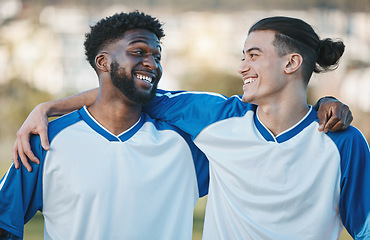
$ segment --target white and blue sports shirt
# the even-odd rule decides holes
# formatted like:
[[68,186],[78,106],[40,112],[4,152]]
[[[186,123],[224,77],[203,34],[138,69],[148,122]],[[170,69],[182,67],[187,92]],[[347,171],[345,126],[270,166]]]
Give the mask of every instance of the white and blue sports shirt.
[[49,127],[50,151],[43,150],[38,136],[31,136],[32,150],[41,161],[41,165],[33,164],[33,170],[30,174],[24,167],[16,171],[13,165],[0,182],[0,227],[13,234],[22,237],[24,225],[39,209],[44,216],[44,239],[78,240],[85,239],[138,239],[142,240],[153,239],[192,239],[193,209],[198,198],[208,193],[208,161],[185,133],[165,123],[154,120],[143,114],[138,122],[131,128],[118,136],[113,135],[90,116],[86,107],[50,122]]
[[242,102],[240,97],[236,96],[229,98],[216,94],[196,92],[169,92],[158,90],[156,98],[146,110],[151,116],[175,125],[191,135],[194,142],[207,156],[210,162],[210,183],[203,236],[204,240],[231,240],[235,239],[242,240],[249,239],[260,240],[288,240],[292,239],[317,240],[338,239],[342,229],[341,221],[354,239],[370,239],[370,161],[369,146],[362,134],[353,126],[345,131],[326,134],[318,131],[317,114],[312,108],[299,123],[275,137],[256,116],[256,106]]

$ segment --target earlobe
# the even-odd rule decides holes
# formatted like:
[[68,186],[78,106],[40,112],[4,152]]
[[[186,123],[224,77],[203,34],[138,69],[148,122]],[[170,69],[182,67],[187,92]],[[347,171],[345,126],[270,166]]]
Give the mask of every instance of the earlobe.
[[299,69],[302,64],[303,60],[302,56],[299,54],[291,54],[289,55],[288,56],[288,63],[286,64],[285,71],[288,74],[290,74],[295,72]]
[[99,69],[100,71],[107,72],[109,71],[108,67],[109,69],[108,60],[108,54],[104,52],[103,53],[99,53],[95,58],[95,64],[98,70]]

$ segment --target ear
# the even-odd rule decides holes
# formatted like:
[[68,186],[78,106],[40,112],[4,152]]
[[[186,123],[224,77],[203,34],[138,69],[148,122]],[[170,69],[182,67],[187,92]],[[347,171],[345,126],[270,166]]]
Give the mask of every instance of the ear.
[[287,63],[284,70],[286,72],[284,73],[290,74],[295,72],[299,69],[303,62],[303,59],[301,55],[296,53],[292,53],[292,54],[285,55],[287,56]]
[[109,72],[109,55],[105,52],[100,52],[95,58],[95,64],[98,70],[105,72]]

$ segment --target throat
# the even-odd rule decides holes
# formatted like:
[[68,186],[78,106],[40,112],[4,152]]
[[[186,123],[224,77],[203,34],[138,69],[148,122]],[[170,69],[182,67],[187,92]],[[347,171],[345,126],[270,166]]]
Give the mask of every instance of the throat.
[[267,111],[261,107],[257,107],[257,114],[258,118],[264,126],[270,130],[270,131],[275,137],[287,130],[291,128],[299,122],[306,116],[310,109],[307,105],[305,107],[285,110],[283,109],[276,109],[272,111]]
[[91,115],[96,121],[113,134],[117,136],[129,129],[133,126],[139,121],[141,114],[141,108],[138,109],[134,108],[126,108],[122,106],[120,108],[102,107],[98,107],[93,104],[88,110]]

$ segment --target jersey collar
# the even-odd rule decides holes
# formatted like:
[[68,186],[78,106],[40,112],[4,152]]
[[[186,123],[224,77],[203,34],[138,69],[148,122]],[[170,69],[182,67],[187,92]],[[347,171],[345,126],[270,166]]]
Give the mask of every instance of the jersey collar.
[[295,125],[289,129],[281,133],[277,136],[275,137],[272,133],[258,118],[257,113],[257,109],[255,110],[254,115],[254,122],[256,127],[260,133],[266,141],[270,141],[280,143],[287,141],[292,138],[298,134],[305,128],[317,119],[317,111],[313,110],[312,106],[309,106],[310,108],[308,112],[304,118],[299,122]]
[[144,122],[144,118],[142,113],[141,116],[137,123],[136,122],[133,126],[122,133],[118,135],[115,135],[108,130],[97,121],[93,118],[93,117],[88,111],[85,105],[84,107],[79,110],[79,112],[83,120],[96,132],[105,138],[109,141],[118,141],[123,142],[131,138],[142,126]]

